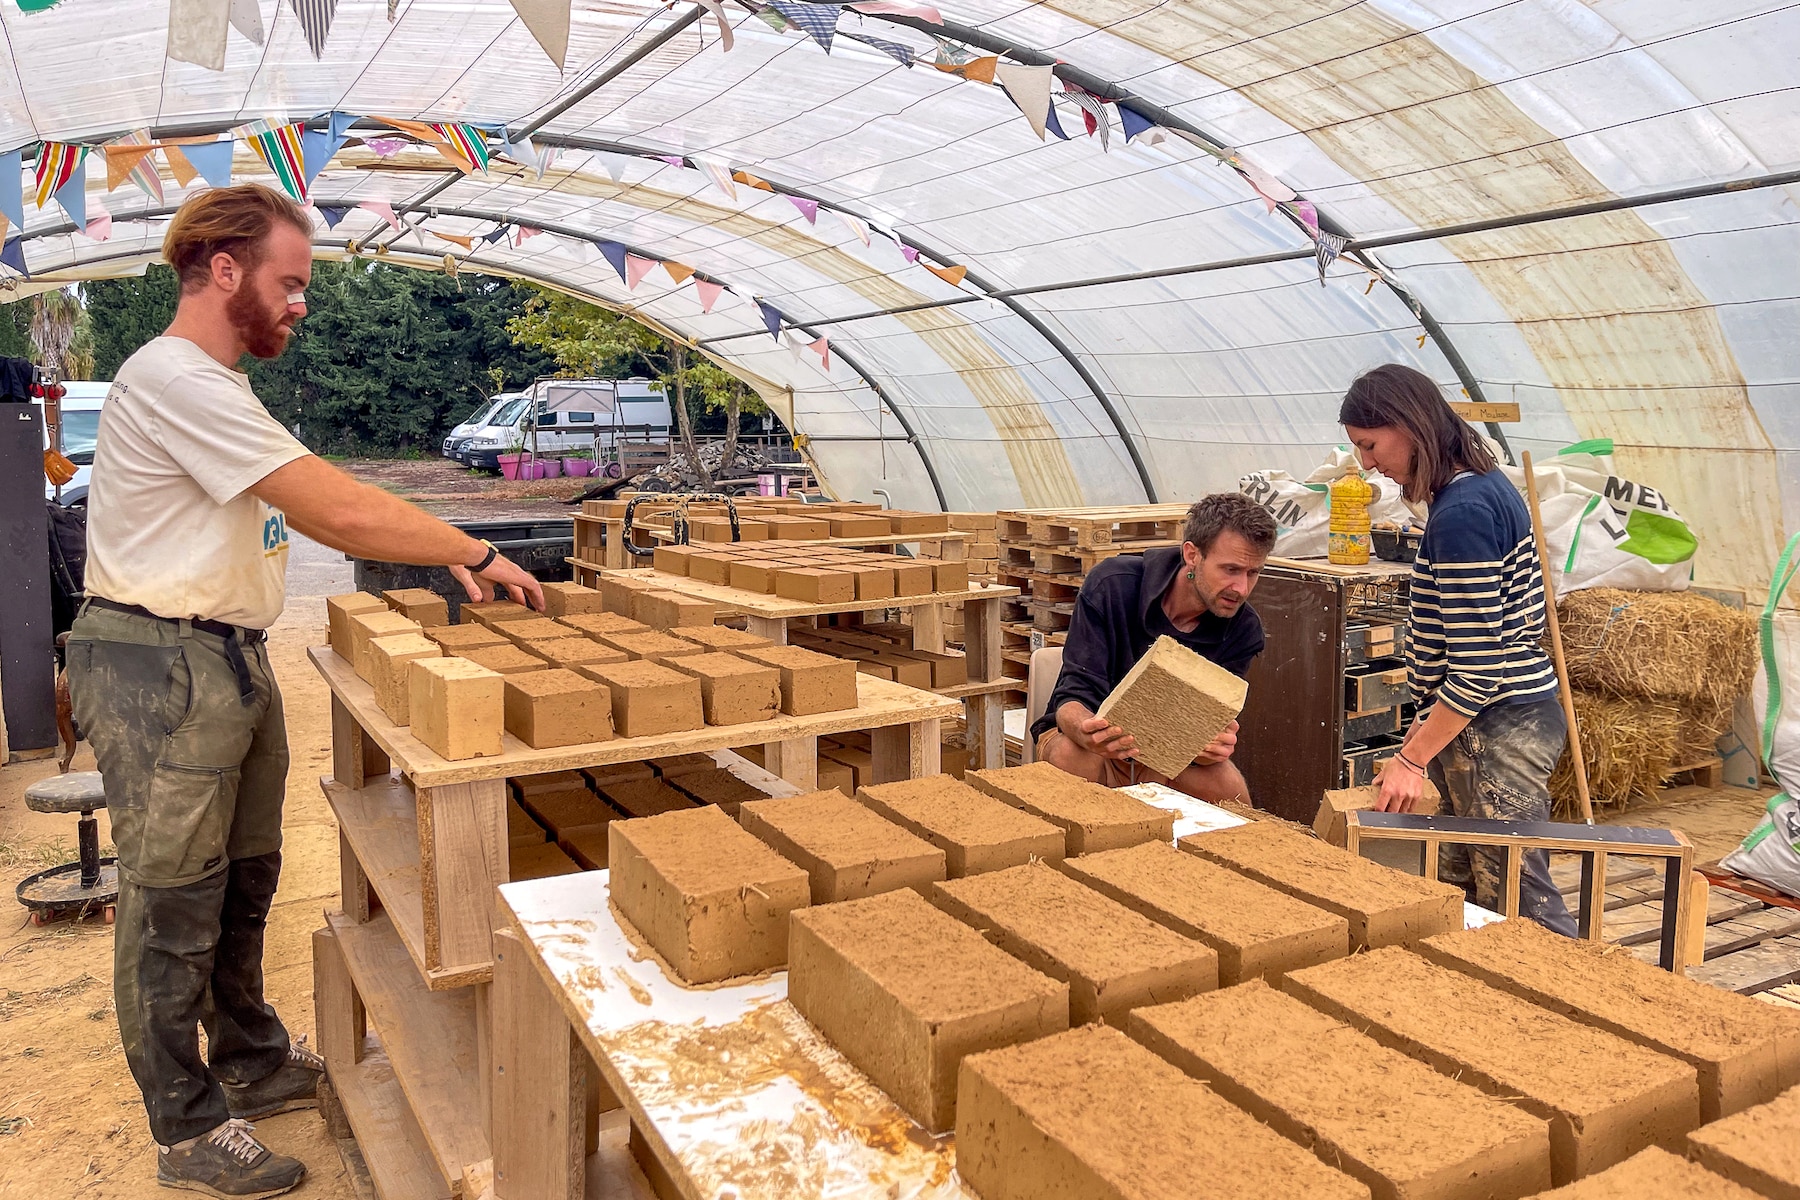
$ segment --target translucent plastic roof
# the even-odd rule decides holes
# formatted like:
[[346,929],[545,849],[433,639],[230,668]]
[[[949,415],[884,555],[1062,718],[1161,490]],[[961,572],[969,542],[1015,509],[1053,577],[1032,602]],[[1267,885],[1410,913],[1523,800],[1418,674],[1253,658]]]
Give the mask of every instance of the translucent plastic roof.
[[[1548,452],[1579,438],[1613,437],[1620,472],[1661,489],[1702,535],[1701,580],[1756,588],[1767,580],[1780,535],[1800,522],[1800,11],[1765,0],[1292,0],[951,0],[920,16],[842,11],[829,55],[812,36],[729,3],[732,49],[691,0],[574,0],[565,71],[559,71],[506,0],[396,0],[342,0],[316,60],[290,3],[258,0],[265,43],[229,33],[223,71],[170,59],[167,3],[67,0],[42,13],[1,5],[0,151],[44,140],[99,144],[142,129],[155,140],[340,114],[522,128],[557,156],[542,176],[498,152],[485,172],[458,173],[426,146],[383,157],[352,140],[310,185],[321,209],[385,200],[407,223],[401,236],[364,208],[317,232],[322,256],[391,241],[387,260],[537,278],[691,339],[770,397],[834,488],[923,508],[1090,505],[1193,498],[1265,466],[1307,472],[1341,436],[1334,411],[1352,375],[1381,361],[1409,362],[1476,399],[1518,402],[1523,421],[1502,427],[1512,448]],[[104,205],[112,236],[95,242],[27,193],[26,260],[37,281],[133,270],[155,255],[164,215],[186,194],[159,156],[164,202],[127,182],[108,193],[102,154],[88,162],[89,219]],[[1025,115],[979,61],[998,50],[1000,66],[1058,63],[1053,112],[1069,140],[1039,139]],[[657,269],[628,289],[594,238],[691,268],[731,290],[705,313],[700,290]],[[1321,280],[1305,206],[1351,244]],[[433,233],[480,238],[507,222],[548,231],[461,248]],[[234,177],[269,180],[269,169],[240,141]],[[796,327],[774,341],[755,296]],[[771,185],[720,187],[708,163]],[[1110,137],[1084,136],[1083,104],[1106,119]],[[228,0],[178,0],[177,10],[225,12]],[[782,0],[789,17],[836,10]],[[828,339],[829,367],[805,342]],[[926,267],[967,269],[954,284]]]

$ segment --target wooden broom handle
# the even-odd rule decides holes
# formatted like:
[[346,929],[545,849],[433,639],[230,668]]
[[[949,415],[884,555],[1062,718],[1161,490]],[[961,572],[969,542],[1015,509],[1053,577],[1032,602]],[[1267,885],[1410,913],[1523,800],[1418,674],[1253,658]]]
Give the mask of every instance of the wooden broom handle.
[[1552,583],[1551,562],[1543,527],[1530,452],[1524,451],[1522,460],[1533,533],[1542,575],[1546,614],[1560,698],[1568,729],[1569,747],[1583,820],[1590,826],[1594,823],[1586,769],[1560,632],[1560,623]]

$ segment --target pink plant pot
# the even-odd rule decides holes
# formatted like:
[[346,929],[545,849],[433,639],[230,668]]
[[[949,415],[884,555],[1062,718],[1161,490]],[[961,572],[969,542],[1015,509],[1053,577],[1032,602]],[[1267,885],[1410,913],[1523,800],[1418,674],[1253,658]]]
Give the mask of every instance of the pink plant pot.
[[517,454],[502,454],[497,456],[498,465],[503,478],[509,480],[515,480],[523,477],[521,473],[522,463],[522,456]]
[[593,474],[595,465],[592,460],[580,458],[563,458],[562,462],[563,474],[569,477],[587,477]]
[[537,477],[541,479],[556,478],[563,476],[563,465],[561,460],[557,458],[540,459],[538,463],[541,472]]

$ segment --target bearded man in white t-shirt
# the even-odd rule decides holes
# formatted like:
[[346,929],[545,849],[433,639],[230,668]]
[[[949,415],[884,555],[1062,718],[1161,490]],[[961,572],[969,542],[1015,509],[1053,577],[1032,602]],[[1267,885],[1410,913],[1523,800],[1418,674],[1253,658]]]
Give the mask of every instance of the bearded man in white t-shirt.
[[[352,556],[448,567],[474,599],[491,597],[498,585],[517,601],[543,608],[538,582],[482,542],[313,456],[267,413],[236,366],[244,356],[277,357],[305,312],[313,227],[307,210],[269,189],[248,185],[203,192],[180,207],[162,248],[180,280],[179,310],[169,329],[122,364],[102,412],[89,497],[87,600],[68,639],[68,669],[75,714],[98,757],[121,872],[115,950],[115,995],[123,1048],[146,1105],[162,1184],[225,1197],[273,1196],[299,1184],[305,1166],[260,1145],[247,1121],[315,1103],[323,1060],[294,1041],[263,996],[263,932],[279,877],[282,809],[289,761],[281,697],[269,664],[264,632],[282,612],[289,527]],[[207,1055],[199,1053],[198,1027],[207,1030]]]

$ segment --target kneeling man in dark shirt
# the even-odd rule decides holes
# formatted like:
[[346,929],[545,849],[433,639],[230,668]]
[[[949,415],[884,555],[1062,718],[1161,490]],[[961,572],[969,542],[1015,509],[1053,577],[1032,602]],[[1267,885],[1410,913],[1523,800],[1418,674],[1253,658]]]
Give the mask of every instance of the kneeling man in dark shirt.
[[1135,739],[1094,712],[1160,635],[1168,636],[1241,677],[1265,643],[1260,619],[1247,602],[1276,538],[1276,523],[1263,507],[1240,494],[1214,494],[1195,502],[1184,521],[1182,546],[1111,558],[1091,571],[1081,588],[1064,650],[1062,670],[1046,712],[1032,727],[1039,758],[1078,777],[1113,787],[1142,782],[1163,782],[1204,801],[1249,800],[1244,779],[1230,758],[1236,743],[1236,721],[1172,780],[1132,761]]

